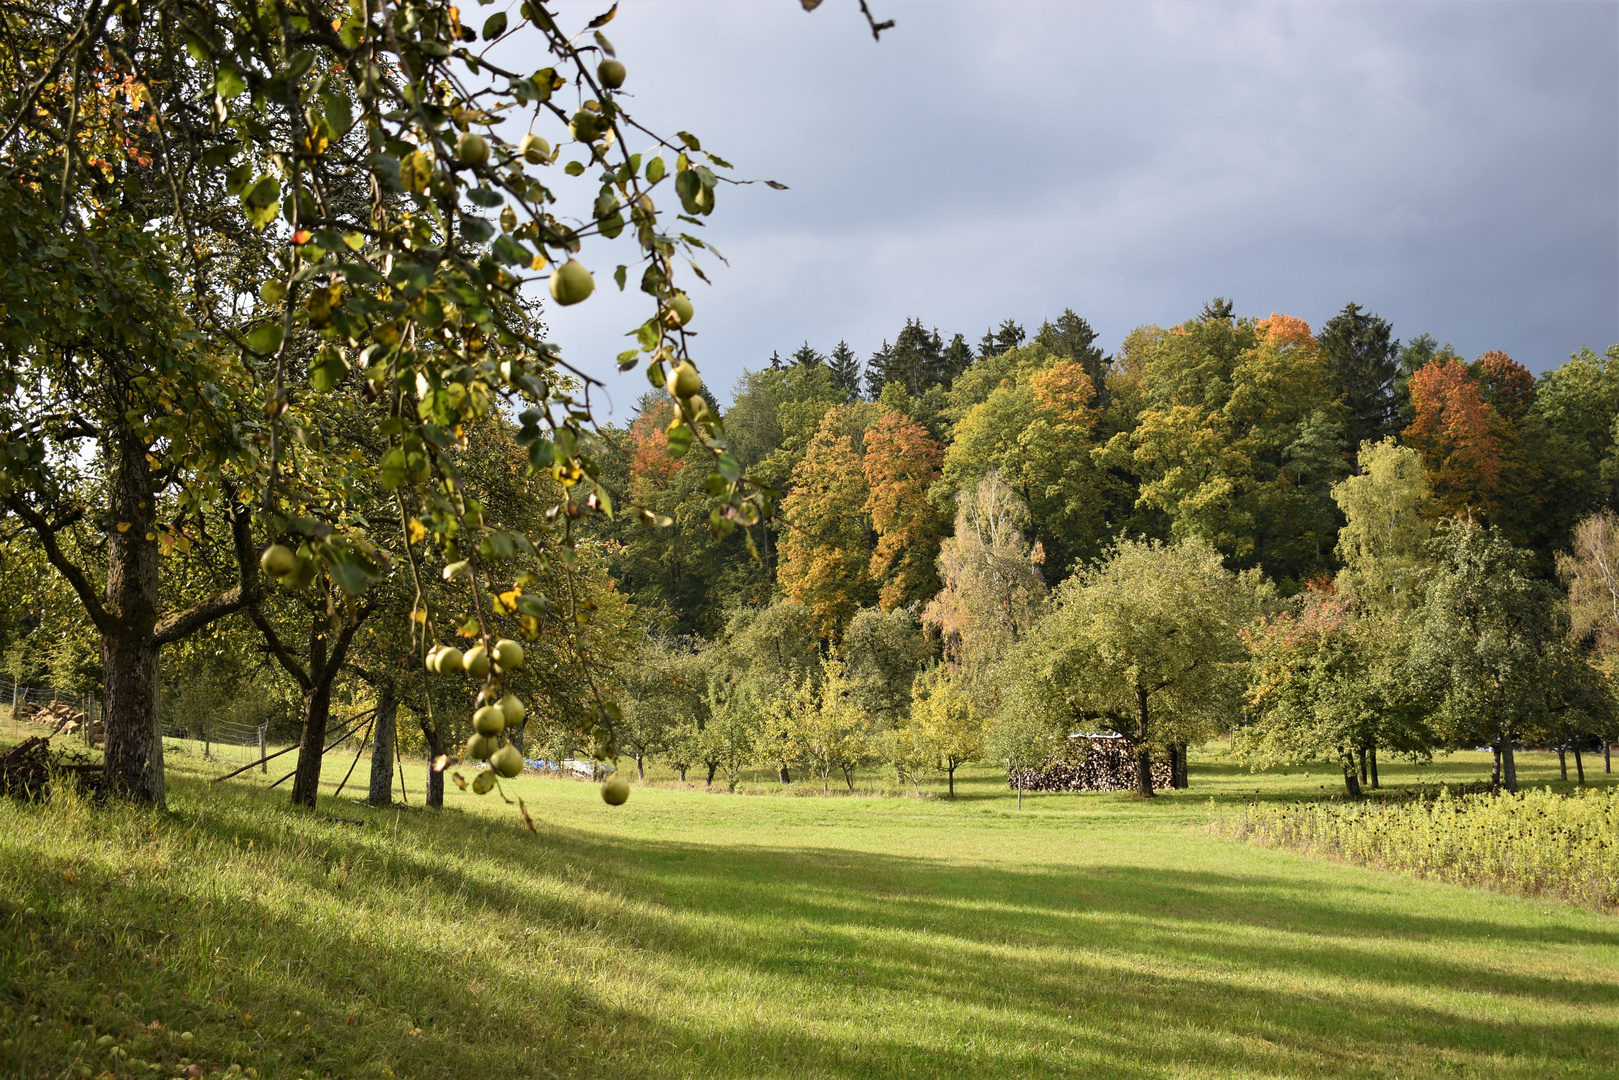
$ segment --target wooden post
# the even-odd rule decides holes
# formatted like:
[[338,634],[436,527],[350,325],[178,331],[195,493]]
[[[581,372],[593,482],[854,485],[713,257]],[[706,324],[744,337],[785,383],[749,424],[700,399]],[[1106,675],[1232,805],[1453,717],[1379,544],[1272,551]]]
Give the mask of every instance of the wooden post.
[[266,746],[267,723],[258,726],[257,731],[257,740],[261,758],[260,763],[261,773],[267,773]]

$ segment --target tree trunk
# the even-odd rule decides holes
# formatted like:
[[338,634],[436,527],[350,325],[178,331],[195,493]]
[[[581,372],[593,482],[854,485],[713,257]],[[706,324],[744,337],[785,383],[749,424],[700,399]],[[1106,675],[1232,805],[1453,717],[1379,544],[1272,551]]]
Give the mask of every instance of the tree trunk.
[[1605,736],[1603,740],[1604,773],[1607,774],[1611,773],[1611,753],[1610,740]]
[[1178,787],[1183,790],[1189,788],[1188,746],[1184,743],[1177,743],[1178,776],[1176,778]]
[[330,715],[330,682],[323,679],[305,693],[303,705],[303,720],[291,801],[293,806],[315,807],[319,788],[325,743]]
[[1502,777],[1504,785],[1509,792],[1516,793],[1518,788],[1515,766],[1514,750],[1512,740],[1508,738],[1503,740],[1501,745]]
[[1370,747],[1370,754],[1371,786],[1374,791],[1380,788],[1378,772],[1377,749],[1375,744]]
[[1560,772],[1560,777],[1562,781],[1566,782],[1568,778],[1566,754],[1566,748],[1560,746],[1557,751],[1559,760]]
[[392,804],[392,783],[396,748],[397,685],[392,677],[383,679],[378,687],[377,713],[374,722],[369,801],[374,806],[387,806]]
[[954,799],[953,779],[954,773],[958,765],[952,761],[947,762],[947,777],[948,797]]
[[1348,797],[1358,800],[1362,795],[1362,790],[1360,784],[1354,752],[1346,752],[1341,759],[1341,764]]
[[1021,810],[1023,803],[1023,795],[1024,787],[1021,772],[1020,774],[1017,789],[1018,793],[1017,808]]
[[1170,770],[1170,789],[1177,789],[1179,785],[1179,771],[1178,748],[1176,744],[1170,743],[1167,749],[1168,762]]
[[1502,758],[1499,742],[1492,746],[1493,753],[1492,784],[1492,791],[1499,792],[1502,780]]
[[706,785],[712,787],[717,770],[717,763],[709,763],[707,767],[707,778]]
[[1367,747],[1361,746],[1358,753],[1359,759],[1358,773],[1359,783],[1363,786],[1369,782],[1368,767],[1368,758]]
[[784,786],[791,783],[791,779],[790,772],[787,766],[783,765],[778,767],[778,780]]
[[148,629],[133,631],[120,627],[102,638],[105,705],[104,739],[106,779],[112,788],[128,797],[162,806],[164,802],[164,764],[157,709],[159,650]]
[[147,538],[154,521],[156,498],[144,443],[129,432],[120,432],[108,504],[115,527],[107,532],[107,580],[105,609],[114,626],[101,637],[106,716],[105,733],[105,776],[110,786],[124,795],[161,806],[164,802],[164,763],[158,719],[159,647],[154,639],[160,585],[157,543]]
[[1145,688],[1138,686],[1136,690],[1138,729],[1138,739],[1136,753],[1138,795],[1143,798],[1150,798],[1154,797],[1151,767],[1150,749],[1148,744],[1149,728],[1148,694]]
[[1581,751],[1577,743],[1573,747],[1573,751],[1576,767],[1578,783],[1583,786],[1585,781],[1582,756]]
[[644,763],[644,755],[640,752],[636,752],[635,758],[639,780],[644,782],[645,778]]
[[687,775],[688,767],[685,765],[679,765],[677,768],[679,779],[681,783],[685,783]]

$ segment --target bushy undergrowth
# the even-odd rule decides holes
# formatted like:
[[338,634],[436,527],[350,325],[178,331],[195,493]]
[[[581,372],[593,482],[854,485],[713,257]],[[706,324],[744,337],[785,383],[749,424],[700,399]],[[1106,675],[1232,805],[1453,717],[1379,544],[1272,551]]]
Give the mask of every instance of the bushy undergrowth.
[[1525,895],[1547,895],[1604,910],[1619,910],[1619,790],[1583,790],[1567,796],[1534,789],[1514,795],[1465,794],[1457,797],[1441,790],[1438,798],[1376,803],[1316,803],[1256,804],[1214,822],[1216,832],[1263,845],[1285,847],[1394,871]]

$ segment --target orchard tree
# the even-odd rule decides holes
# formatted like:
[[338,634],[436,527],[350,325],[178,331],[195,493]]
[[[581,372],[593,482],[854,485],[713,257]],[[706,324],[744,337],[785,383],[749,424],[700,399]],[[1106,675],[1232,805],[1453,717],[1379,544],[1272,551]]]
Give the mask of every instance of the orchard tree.
[[915,738],[935,766],[946,773],[948,797],[954,798],[954,774],[960,766],[981,759],[986,751],[983,719],[970,698],[945,668],[939,667],[920,677],[909,723]]
[[911,706],[912,686],[917,675],[933,657],[933,650],[925,639],[912,608],[900,608],[885,612],[875,608],[865,608],[856,613],[844,633],[839,652],[845,664],[845,674],[863,711],[885,726],[893,726],[903,718]]
[[1238,728],[1237,754],[1257,768],[1329,758],[1340,766],[1348,796],[1360,798],[1367,753],[1381,747],[1420,757],[1430,753],[1435,738],[1423,720],[1422,702],[1410,693],[1403,628],[1381,608],[1358,609],[1351,597],[1332,591],[1331,587],[1305,589],[1288,610],[1261,620],[1242,634],[1250,648],[1247,721]]
[[1104,722],[1130,739],[1137,761],[1138,794],[1153,797],[1151,762],[1154,749],[1184,748],[1235,722],[1240,709],[1245,651],[1239,632],[1255,615],[1261,593],[1256,575],[1241,578],[1226,569],[1218,552],[1206,541],[1194,538],[1172,544],[1121,539],[1105,559],[1082,569],[1060,586],[1049,610],[1007,662],[1008,695],[999,713],[1036,716],[1051,730],[1071,729],[1075,722]]
[[[1574,530],[1573,552],[1559,555],[1558,571],[1568,590],[1571,637],[1588,651],[1587,655],[1605,679],[1610,695],[1619,679],[1619,518],[1612,510],[1604,510],[1585,519]],[[1619,732],[1611,722],[1593,733],[1601,737],[1605,772],[1611,772],[1611,746]]]
[[[459,598],[414,623],[422,652],[446,631],[475,633],[491,648],[488,595],[512,593],[530,619],[548,602],[507,577],[505,563],[535,542],[492,517],[469,520],[454,456],[465,426],[501,406],[520,416],[532,466],[560,483],[556,533],[566,549],[582,514],[612,511],[590,440],[592,379],[569,366],[521,315],[521,290],[542,280],[559,306],[586,300],[611,243],[624,250],[610,277],[645,293],[647,313],[618,362],[668,386],[679,405],[670,452],[700,454],[715,496],[709,527],[719,536],[756,525],[771,512],[768,495],[746,484],[688,354],[693,306],[677,268],[706,244],[670,226],[676,213],[699,225],[713,212],[728,166],[688,131],[662,138],[626,111],[626,69],[603,32],[617,8],[568,29],[541,0],[525,4],[522,24],[497,11],[475,29],[443,0],[411,0],[392,8],[291,5],[266,18],[258,8],[167,0],[140,7],[71,1],[1,9],[0,152],[0,305],[6,357],[0,375],[0,501],[35,534],[101,634],[108,714],[107,772],[116,789],[160,801],[163,765],[153,719],[158,651],[259,596],[255,535],[295,540],[296,555],[341,580],[366,571],[361,536],[300,508],[301,472],[325,452],[300,442],[302,392],[361,375],[375,402],[374,430],[389,446],[374,467],[384,490],[416,492],[420,510],[396,527],[419,530],[455,572]],[[164,535],[205,535],[235,554],[239,579],[225,591],[163,608],[158,547]],[[108,558],[104,590],[56,542],[61,529],[81,517],[102,530]],[[66,465],[106,478],[98,506],[64,502],[50,472]],[[612,704],[594,687],[588,734],[598,755],[613,753]],[[530,75],[504,67],[502,49],[516,36],[549,60]]]
[[1511,544],[1497,529],[1465,521],[1450,521],[1431,542],[1436,562],[1416,626],[1412,661],[1436,702],[1432,722],[1452,746],[1493,745],[1498,760],[1498,781],[1510,791],[1517,791],[1514,744],[1542,737],[1560,713],[1585,708],[1593,671],[1573,653],[1555,589],[1530,573],[1532,554]]

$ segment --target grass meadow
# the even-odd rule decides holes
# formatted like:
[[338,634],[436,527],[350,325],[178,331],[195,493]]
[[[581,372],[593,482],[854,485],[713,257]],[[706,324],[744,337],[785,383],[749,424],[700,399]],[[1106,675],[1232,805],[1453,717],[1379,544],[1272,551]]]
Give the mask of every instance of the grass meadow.
[[[199,755],[172,755],[168,811],[92,807],[69,795],[35,806],[0,799],[0,1076],[25,1077],[221,1075],[268,1077],[1492,1077],[1619,1076],[1619,920],[1588,910],[1387,873],[1212,836],[1209,821],[1246,802],[1331,796],[1342,783],[1328,766],[1251,774],[1225,761],[1215,743],[1192,762],[1192,788],[1143,802],[1124,794],[1028,795],[1023,811],[993,769],[968,769],[954,801],[871,791],[828,797],[783,798],[761,774],[735,796],[672,784],[654,771],[623,808],[608,808],[589,783],[526,776],[506,788],[526,802],[539,834],[526,830],[514,806],[450,789],[442,813],[420,808],[422,765],[408,767],[410,806],[372,811],[354,786],[313,813],[291,811],[258,773],[214,786]],[[1422,769],[1385,763],[1384,785],[1485,776],[1488,755],[1462,753]],[[1525,753],[1519,763],[1526,784],[1555,779],[1555,756]],[[328,760],[329,792],[350,764],[347,754]]]

